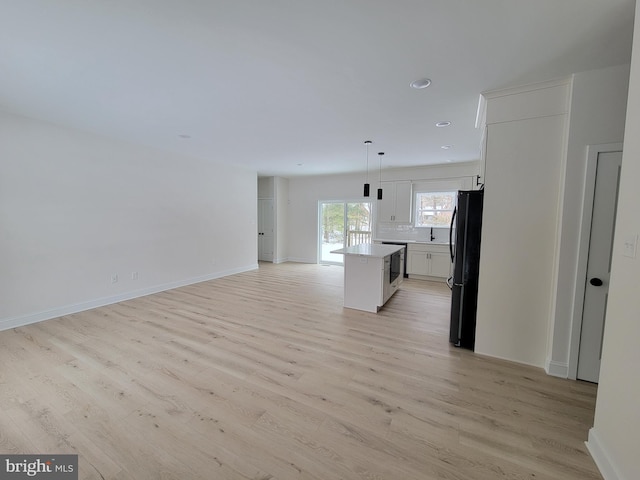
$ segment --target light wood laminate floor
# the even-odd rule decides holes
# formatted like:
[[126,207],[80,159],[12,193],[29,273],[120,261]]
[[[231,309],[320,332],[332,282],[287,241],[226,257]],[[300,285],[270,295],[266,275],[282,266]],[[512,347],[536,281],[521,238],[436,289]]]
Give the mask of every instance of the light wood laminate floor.
[[258,270],[120,303],[0,333],[0,453],[79,453],[80,479],[281,479],[493,480],[497,479],[580,480],[601,478],[584,445],[593,418],[596,389],[595,385],[550,377],[539,369],[480,356],[448,345],[449,292],[445,285],[409,279],[378,315],[342,308],[342,268],[291,263],[278,265],[262,264]]

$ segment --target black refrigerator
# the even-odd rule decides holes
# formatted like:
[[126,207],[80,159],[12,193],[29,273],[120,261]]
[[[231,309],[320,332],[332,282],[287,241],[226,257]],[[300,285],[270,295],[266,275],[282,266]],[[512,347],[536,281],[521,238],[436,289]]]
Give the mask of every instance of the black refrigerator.
[[[457,205],[452,218],[450,234],[450,249],[453,266],[453,274],[447,282],[452,290],[452,297],[450,331],[450,342],[459,347],[474,350],[475,341],[476,316],[482,216],[484,190],[459,191],[457,197]],[[452,241],[455,235],[455,243]]]

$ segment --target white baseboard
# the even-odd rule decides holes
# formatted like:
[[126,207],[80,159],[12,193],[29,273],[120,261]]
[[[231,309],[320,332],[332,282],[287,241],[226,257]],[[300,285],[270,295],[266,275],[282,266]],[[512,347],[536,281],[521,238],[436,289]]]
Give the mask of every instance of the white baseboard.
[[476,347],[474,353],[477,355],[483,356],[500,360],[503,360],[524,365],[535,367],[540,369],[544,369],[542,365],[534,363],[531,363],[516,359],[504,356],[500,356],[493,354],[484,352]]
[[19,316],[0,319],[0,331],[11,329],[67,315],[144,296],[185,286],[240,273],[258,269],[258,264],[209,274],[145,288],[128,292],[113,296],[100,298],[74,304],[58,307],[48,310]]
[[297,257],[289,257],[288,260],[290,262],[299,263],[316,264],[318,260],[314,259],[303,258]]
[[611,458],[601,441],[595,427],[594,427],[589,430],[588,440],[585,444],[589,452],[605,480],[628,480],[618,473],[618,470],[613,463]]
[[562,378],[568,378],[568,370],[569,368],[567,363],[554,361],[552,360],[547,360],[545,370],[548,375],[554,376]]
[[409,274],[408,273],[408,278],[434,282],[442,283],[446,283],[447,279],[446,278],[430,276],[423,275]]
[[540,364],[525,362],[521,360],[487,353],[476,347],[475,352],[476,354],[498,359],[531,366],[538,368],[543,368],[548,375],[564,378],[568,378],[568,365],[563,363],[547,360],[545,363],[544,367]]

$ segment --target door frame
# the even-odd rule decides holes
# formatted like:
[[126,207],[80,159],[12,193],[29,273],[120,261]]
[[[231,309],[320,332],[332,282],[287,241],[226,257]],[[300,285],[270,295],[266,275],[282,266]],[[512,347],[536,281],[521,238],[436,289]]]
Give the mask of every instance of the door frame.
[[597,163],[600,153],[622,152],[624,143],[608,143],[608,144],[587,145],[587,156],[585,174],[582,215],[578,248],[578,253],[575,288],[573,303],[573,312],[571,324],[571,329],[568,368],[568,378],[575,380],[577,377],[584,299],[586,288],[585,279],[586,281],[593,210],[593,204],[595,193]]
[[344,233],[343,248],[346,242],[347,228],[348,219],[347,214],[348,203],[371,203],[370,216],[371,238],[373,242],[374,230],[374,215],[373,211],[375,203],[369,199],[365,197],[361,199],[344,199],[322,200],[318,200],[318,216],[316,237],[317,245],[317,263],[324,265],[335,265],[344,266],[344,261],[340,262],[322,261],[322,242],[320,234],[322,230],[322,212],[323,204],[332,203],[340,203],[344,204]]

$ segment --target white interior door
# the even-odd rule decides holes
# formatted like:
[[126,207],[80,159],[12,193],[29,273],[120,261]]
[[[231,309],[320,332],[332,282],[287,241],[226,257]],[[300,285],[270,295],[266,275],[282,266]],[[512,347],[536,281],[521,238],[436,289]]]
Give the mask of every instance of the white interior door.
[[274,257],[274,208],[272,199],[258,199],[258,260],[263,261],[273,261]]
[[601,353],[606,311],[611,264],[613,237],[617,204],[622,152],[603,152],[598,154],[596,176],[589,245],[582,324],[579,350],[577,378],[592,382],[598,382],[600,366]]

